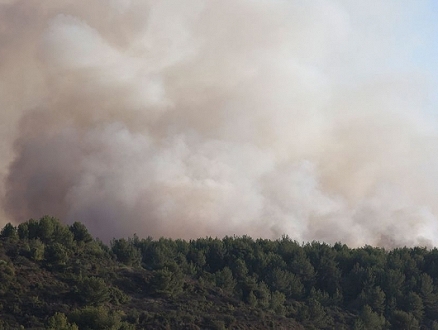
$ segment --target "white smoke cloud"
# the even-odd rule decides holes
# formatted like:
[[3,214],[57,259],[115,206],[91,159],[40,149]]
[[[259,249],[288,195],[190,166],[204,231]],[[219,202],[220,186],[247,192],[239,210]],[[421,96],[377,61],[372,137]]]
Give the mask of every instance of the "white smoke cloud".
[[438,208],[434,202],[438,187],[437,127],[423,107],[430,88],[427,73],[409,65],[410,43],[416,37],[404,28],[403,22],[410,14],[421,12],[423,3],[407,6],[396,1],[357,3],[331,0],[299,1],[174,1],[120,0],[87,2],[62,0],[52,3],[19,0],[0,2],[0,91],[2,154],[1,167],[4,221],[18,222],[49,213],[68,222],[83,221],[94,234],[105,240],[127,235],[183,237],[238,235],[275,238],[285,234],[299,241],[323,240],[331,243],[341,241],[354,246],[369,244],[385,246],[438,244],[437,218]]

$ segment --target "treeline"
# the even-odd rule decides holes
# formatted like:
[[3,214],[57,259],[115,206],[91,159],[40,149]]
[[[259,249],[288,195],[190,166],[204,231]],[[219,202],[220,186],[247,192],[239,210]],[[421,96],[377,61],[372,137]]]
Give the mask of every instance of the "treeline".
[[92,237],[85,226],[78,222],[68,226],[51,217],[46,216],[38,220],[30,220],[17,226],[7,224],[0,233],[0,329],[146,329],[412,329],[438,329],[438,250],[418,247],[388,250],[367,246],[353,250],[342,244],[329,245],[318,242],[300,244],[286,237],[277,240],[255,239],[248,237],[205,238],[188,241],[184,240],[141,238],[116,239],[108,246]]

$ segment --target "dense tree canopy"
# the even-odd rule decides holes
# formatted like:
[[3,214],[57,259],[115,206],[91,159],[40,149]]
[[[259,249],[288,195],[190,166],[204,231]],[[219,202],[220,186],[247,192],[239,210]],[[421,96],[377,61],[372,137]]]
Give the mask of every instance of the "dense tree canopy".
[[332,246],[318,242],[299,244],[285,236],[278,240],[254,239],[248,237],[202,238],[189,241],[166,239],[138,238],[114,239],[109,246],[92,238],[85,226],[77,221],[68,227],[55,218],[46,216],[38,220],[30,220],[17,226],[8,223],[0,232],[0,329],[32,328],[37,329],[248,329],[438,329],[438,250],[419,247],[388,250],[368,246],[352,249],[339,243]]

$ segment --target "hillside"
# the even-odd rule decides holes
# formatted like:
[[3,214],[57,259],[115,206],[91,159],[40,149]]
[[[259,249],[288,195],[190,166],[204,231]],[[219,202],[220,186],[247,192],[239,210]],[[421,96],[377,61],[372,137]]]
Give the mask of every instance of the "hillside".
[[354,250],[342,244],[329,245],[317,242],[300,244],[286,237],[277,240],[255,239],[248,237],[202,238],[190,241],[133,237],[113,240],[109,246],[91,237],[85,226],[78,222],[68,227],[49,215],[37,220],[30,220],[15,227],[9,224],[2,228],[0,242],[0,329],[267,329],[438,329],[438,249],[400,248],[389,251],[368,246]]

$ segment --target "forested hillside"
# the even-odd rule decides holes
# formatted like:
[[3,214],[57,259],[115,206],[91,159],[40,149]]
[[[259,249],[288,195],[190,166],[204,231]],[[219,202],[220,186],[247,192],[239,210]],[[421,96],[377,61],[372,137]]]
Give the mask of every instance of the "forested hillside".
[[341,244],[329,245],[318,242],[300,244],[286,237],[277,240],[255,239],[248,237],[202,238],[190,241],[133,237],[113,240],[109,247],[92,237],[85,226],[78,222],[68,226],[54,218],[46,216],[38,220],[30,220],[15,227],[9,223],[2,229],[0,243],[0,329],[260,329],[438,329],[438,249],[400,248],[389,251],[369,246],[353,249]]

